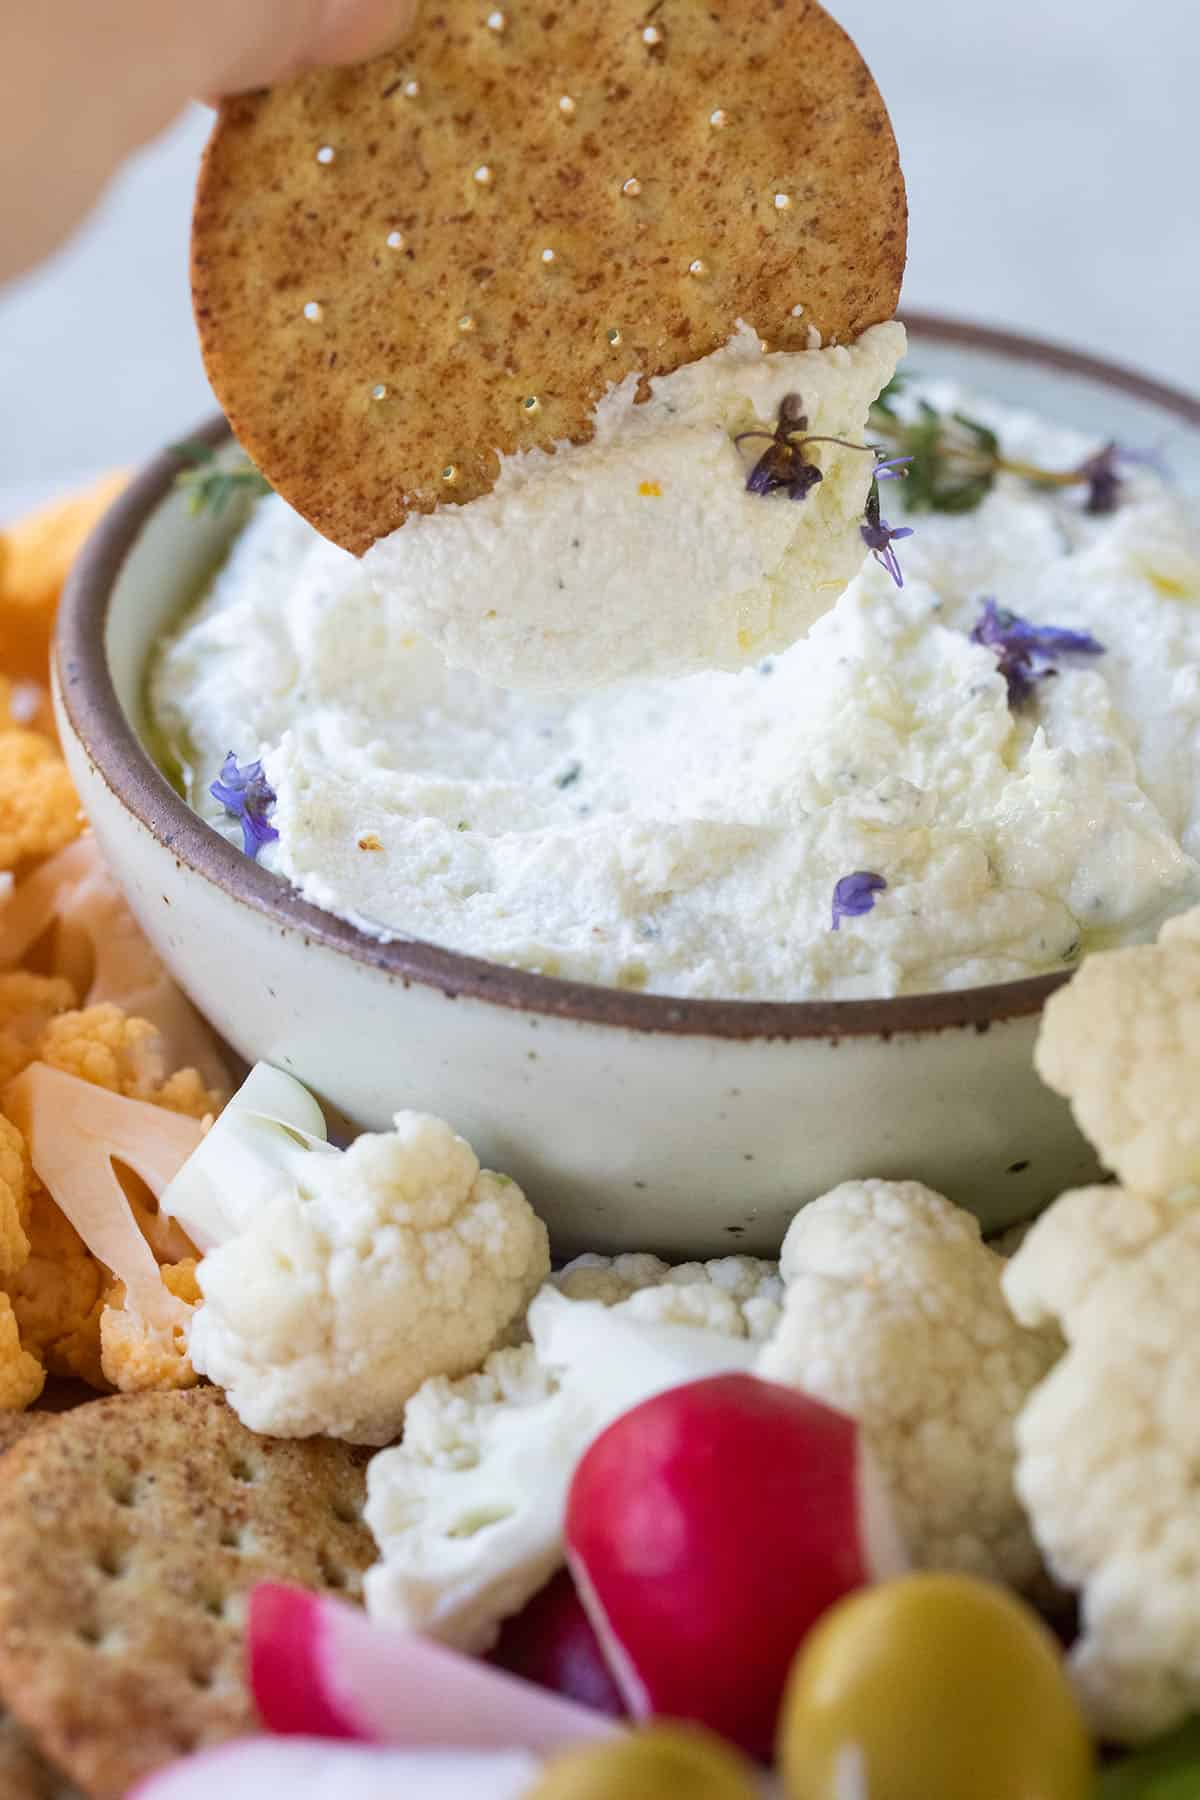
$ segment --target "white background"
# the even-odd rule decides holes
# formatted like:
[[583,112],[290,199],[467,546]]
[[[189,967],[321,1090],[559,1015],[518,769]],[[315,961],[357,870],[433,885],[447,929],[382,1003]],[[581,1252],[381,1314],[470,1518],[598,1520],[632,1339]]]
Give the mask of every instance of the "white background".
[[[827,0],[869,59],[893,113],[909,185],[912,219],[906,303],[1027,329],[1107,354],[1188,386],[1200,385],[1200,243],[1195,126],[1200,55],[1200,4],[1184,0]],[[198,108],[126,172],[81,235],[45,268],[0,295],[0,512],[85,470],[137,460],[212,409],[192,337],[185,271],[190,189],[208,119]]]

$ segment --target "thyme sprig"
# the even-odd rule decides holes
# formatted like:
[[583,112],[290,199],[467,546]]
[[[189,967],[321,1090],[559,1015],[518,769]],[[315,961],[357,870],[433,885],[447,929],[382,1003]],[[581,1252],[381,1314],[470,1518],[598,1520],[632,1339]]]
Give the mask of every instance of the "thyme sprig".
[[870,413],[870,429],[888,455],[903,454],[910,458],[904,499],[907,510],[962,514],[978,509],[1002,472],[1044,489],[1085,489],[1084,511],[1097,516],[1115,511],[1122,498],[1124,468],[1138,464],[1159,466],[1159,459],[1150,453],[1128,449],[1113,441],[1071,469],[1057,470],[1003,454],[997,434],[984,423],[959,410],[940,411],[925,399],[919,399],[914,409],[901,412],[896,403],[909,378],[899,374],[879,396]]
[[184,465],[176,479],[178,485],[187,495],[189,508],[193,514],[207,513],[216,517],[221,515],[231,503],[240,498],[256,498],[271,492],[270,484],[246,458],[233,463],[210,446],[194,441],[185,441],[172,446],[172,452]]

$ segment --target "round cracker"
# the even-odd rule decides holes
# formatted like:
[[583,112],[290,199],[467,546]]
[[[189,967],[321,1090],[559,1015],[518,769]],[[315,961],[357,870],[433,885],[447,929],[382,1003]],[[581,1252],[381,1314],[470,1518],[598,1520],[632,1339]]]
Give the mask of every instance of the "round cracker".
[[27,1437],[44,1429],[53,1422],[54,1415],[43,1411],[25,1412],[2,1411],[0,1415],[0,1456]]
[[328,537],[359,553],[415,513],[490,491],[503,453],[588,439],[594,403],[625,374],[661,375],[720,347],[743,318],[778,350],[849,340],[894,313],[905,259],[906,203],[894,137],[884,104],[854,44],[814,0],[575,0],[559,7],[449,0],[426,7],[414,35],[397,54],[225,103],[206,154],[197,194],[193,235],[193,298],[208,375],[238,438],[275,488]]
[[136,1779],[178,1756],[254,1729],[255,1715],[242,1670],[245,1595],[260,1580],[279,1580],[356,1595],[376,1552],[362,1519],[367,1453],[331,1441],[270,1441],[246,1431],[215,1389],[118,1396],[81,1407],[17,1446],[0,1461],[0,1691],[43,1750],[95,1800],[119,1800]]
[[[28,1732],[9,1710],[0,1696],[0,1795],[5,1800],[82,1800],[78,1789],[46,1761]],[[41,1411],[20,1413],[0,1412],[0,1455],[27,1437],[50,1426],[55,1421],[52,1414]]]

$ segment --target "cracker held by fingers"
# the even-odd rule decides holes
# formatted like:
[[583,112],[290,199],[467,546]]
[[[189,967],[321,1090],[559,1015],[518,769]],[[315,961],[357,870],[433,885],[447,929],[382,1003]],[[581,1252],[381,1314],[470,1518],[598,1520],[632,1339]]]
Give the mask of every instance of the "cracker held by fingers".
[[249,1590],[261,1580],[285,1580],[355,1596],[375,1548],[359,1517],[365,1494],[363,1454],[328,1442],[284,1443],[255,1436],[242,1427],[216,1390],[121,1396],[81,1406],[0,1459],[0,1692],[45,1753],[94,1800],[120,1800],[138,1778],[179,1755],[255,1729],[255,1715],[243,1676],[244,1606]]
[[241,442],[278,491],[330,538],[359,553],[416,514],[490,493],[504,454],[590,439],[595,404],[630,373],[646,382],[717,351],[746,319],[775,350],[851,341],[894,314],[905,259],[906,205],[895,142],[882,99],[854,45],[814,0],[657,0],[582,0],[558,10],[514,8],[499,31],[467,0],[429,9],[402,50],[353,70],[321,74],[224,104],[200,179],[192,240],[195,307],[209,376]]

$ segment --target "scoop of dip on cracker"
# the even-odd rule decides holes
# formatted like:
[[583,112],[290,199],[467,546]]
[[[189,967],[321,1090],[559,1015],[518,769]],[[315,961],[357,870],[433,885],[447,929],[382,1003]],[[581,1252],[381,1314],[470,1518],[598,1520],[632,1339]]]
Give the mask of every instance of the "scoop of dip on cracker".
[[[686,0],[584,0],[558,12],[514,11],[501,28],[458,0],[426,16],[396,55],[226,103],[208,150],[197,196],[192,252],[196,314],[209,375],[240,441],[275,489],[325,535],[359,555],[395,616],[451,660],[508,686],[563,692],[639,675],[739,667],[792,642],[836,599],[858,568],[874,460],[862,429],[904,346],[894,315],[905,258],[907,207],[895,140],[882,99],[856,47],[814,0],[730,0],[718,10]],[[803,476],[772,506],[746,478],[775,433]]]

